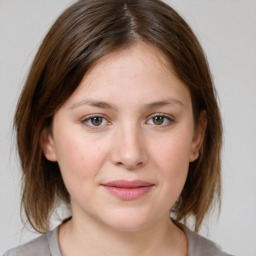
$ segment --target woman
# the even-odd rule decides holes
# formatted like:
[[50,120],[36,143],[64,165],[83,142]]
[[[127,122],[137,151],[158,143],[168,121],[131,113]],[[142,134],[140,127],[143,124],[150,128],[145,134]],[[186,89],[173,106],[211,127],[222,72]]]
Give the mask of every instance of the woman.
[[[35,58],[19,101],[15,117],[18,147],[23,173],[23,184],[22,205],[29,222],[34,229],[44,235],[29,243],[9,251],[5,255],[187,255],[225,255],[212,243],[189,230],[184,224],[189,217],[194,217],[194,228],[197,233],[206,214],[221,195],[220,156],[222,137],[221,120],[208,65],[200,44],[187,24],[172,8],[160,1],[98,0],[83,0],[74,4],[59,17],[45,38]],[[71,207],[71,217],[50,232],[50,216],[61,201]]]

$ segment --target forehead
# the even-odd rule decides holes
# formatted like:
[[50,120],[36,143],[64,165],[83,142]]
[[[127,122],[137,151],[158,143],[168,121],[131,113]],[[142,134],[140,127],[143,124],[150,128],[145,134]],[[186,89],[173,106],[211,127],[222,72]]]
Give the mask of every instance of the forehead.
[[166,98],[169,96],[184,97],[183,101],[190,101],[190,96],[187,88],[183,83],[176,75],[169,61],[161,51],[150,45],[145,43],[138,43],[138,44],[125,48],[121,49],[106,56],[96,63],[85,75],[80,84],[68,101],[78,101],[88,97],[98,100],[100,98],[101,100],[105,99],[107,101],[112,100],[130,103],[133,102],[159,100],[158,98]]
[[88,77],[93,77],[92,73],[95,75],[100,74],[106,71],[107,69],[118,70],[120,71],[125,69],[132,68],[138,73],[143,69],[143,72],[145,72],[145,68],[150,71],[152,68],[152,63],[156,72],[160,70],[167,72],[174,75],[174,72],[171,63],[165,55],[158,49],[147,43],[139,42],[134,45],[123,47],[103,57],[90,68],[83,78],[88,80]]

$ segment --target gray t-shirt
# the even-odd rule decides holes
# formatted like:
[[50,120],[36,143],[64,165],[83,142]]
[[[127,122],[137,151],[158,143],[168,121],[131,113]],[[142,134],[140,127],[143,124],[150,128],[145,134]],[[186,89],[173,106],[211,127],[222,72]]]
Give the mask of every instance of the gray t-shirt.
[[[58,227],[53,230],[23,245],[17,247],[6,252],[3,256],[62,256],[59,246],[58,239]],[[214,243],[191,231],[183,225],[182,228],[186,235],[188,242],[188,256],[229,256],[229,255],[221,251]]]

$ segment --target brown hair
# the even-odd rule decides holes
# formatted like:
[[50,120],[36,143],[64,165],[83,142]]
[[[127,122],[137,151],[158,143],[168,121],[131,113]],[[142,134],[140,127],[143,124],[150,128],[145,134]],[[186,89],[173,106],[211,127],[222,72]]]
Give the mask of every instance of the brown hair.
[[32,227],[39,232],[43,233],[49,230],[49,219],[56,206],[56,202],[61,201],[68,204],[70,199],[62,179],[58,164],[47,160],[44,156],[40,144],[40,137],[43,131],[47,129],[50,131],[53,117],[56,112],[75,90],[88,69],[104,56],[123,47],[127,47],[141,41],[151,44],[162,52],[170,62],[177,75],[189,88],[191,95],[195,119],[197,120],[200,112],[205,109],[207,113],[207,127],[204,141],[200,151],[199,159],[189,165],[189,171],[185,186],[174,210],[176,221],[186,220],[188,216],[195,216],[195,230],[198,230],[203,219],[213,203],[215,198],[220,199],[221,192],[220,159],[222,140],[222,125],[214,88],[207,62],[200,44],[188,25],[172,8],[159,0],[81,0],[70,7],[59,17],[46,36],[34,60],[18,103],[15,118],[15,126],[17,134],[17,144],[23,172],[22,205],[28,220]]

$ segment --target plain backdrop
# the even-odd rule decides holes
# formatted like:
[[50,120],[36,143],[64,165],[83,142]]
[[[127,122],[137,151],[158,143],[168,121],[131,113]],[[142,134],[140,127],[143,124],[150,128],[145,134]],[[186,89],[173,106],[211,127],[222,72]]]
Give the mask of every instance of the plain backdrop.
[[[256,256],[256,98],[256,14],[256,0],[169,0],[168,2],[185,18],[195,32],[202,44],[208,58],[219,96],[221,109],[224,122],[224,134],[225,138],[223,154],[223,191],[222,210],[218,220],[215,213],[203,227],[201,233],[216,242],[226,251],[232,254],[242,256]],[[68,0],[0,0],[0,132],[0,225],[0,256],[8,249],[34,238],[37,234],[29,232],[23,228],[19,213],[20,187],[20,170],[12,130],[12,122],[16,103],[30,65],[38,47],[47,31],[59,14],[74,1]]]

